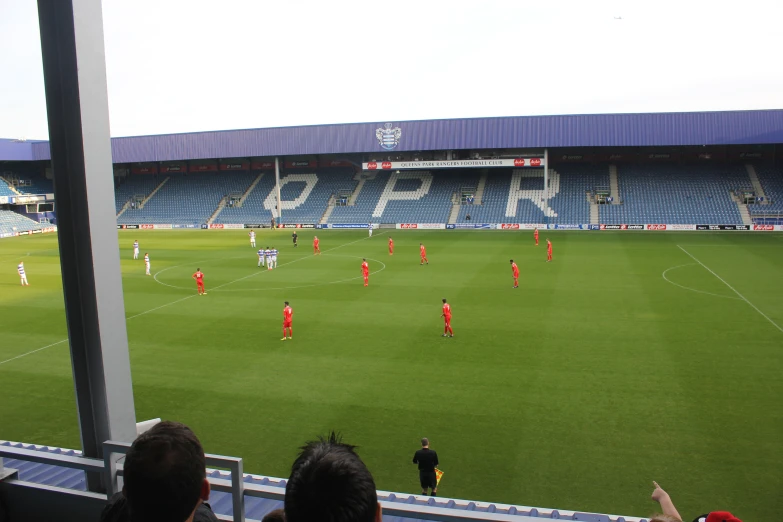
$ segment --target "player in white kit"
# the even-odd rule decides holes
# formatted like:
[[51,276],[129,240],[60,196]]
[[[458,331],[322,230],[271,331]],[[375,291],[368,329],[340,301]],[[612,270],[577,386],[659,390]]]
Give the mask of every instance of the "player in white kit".
[[21,279],[21,285],[24,286],[29,286],[29,284],[27,280],[26,274],[23,262],[20,262],[17,268],[19,275]]
[[146,275],[151,275],[150,270],[150,263],[149,254],[147,253],[146,252],[144,258],[146,273]]
[[248,234],[250,238],[250,242],[251,246],[255,248],[256,246],[256,235],[255,231],[250,231]]
[[271,260],[272,254],[272,250],[267,246],[264,252],[266,260],[266,265],[269,271],[272,269],[272,258]]
[[273,266],[273,268],[277,268],[277,260],[278,250],[273,248],[271,251],[271,262]]
[[265,252],[264,249],[259,249],[257,252],[258,258],[258,262],[257,266],[260,267],[264,265],[265,256]]
[[373,233],[373,226],[374,225],[370,224],[368,226],[369,237],[372,237]]
[[139,244],[138,240],[135,240],[133,244],[133,251],[134,249],[133,260],[138,259],[139,255]]

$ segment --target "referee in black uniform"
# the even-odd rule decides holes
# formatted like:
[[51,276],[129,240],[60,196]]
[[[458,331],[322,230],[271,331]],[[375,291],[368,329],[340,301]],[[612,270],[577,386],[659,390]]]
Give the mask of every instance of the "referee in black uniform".
[[414,453],[413,463],[418,465],[422,490],[422,495],[430,495],[427,490],[431,488],[431,496],[437,496],[437,480],[435,470],[439,463],[437,453],[429,448],[429,440],[423,437],[421,441],[422,448]]

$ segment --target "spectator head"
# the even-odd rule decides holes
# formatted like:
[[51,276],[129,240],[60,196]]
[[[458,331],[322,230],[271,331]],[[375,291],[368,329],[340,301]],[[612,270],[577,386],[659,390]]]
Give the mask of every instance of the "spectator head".
[[343,443],[340,436],[332,432],[328,437],[309,442],[301,448],[301,452],[292,465],[292,471],[287,483],[285,497],[285,518],[287,522],[381,522],[382,518],[380,505],[377,499],[376,488],[372,475],[355,451],[355,446]]
[[198,505],[209,498],[210,486],[206,478],[205,457],[200,441],[188,427],[179,423],[163,421],[135,439],[125,458],[123,493],[127,500],[130,511],[131,522],[183,522],[190,521]]
[[[429,447],[429,441],[427,437],[421,439],[421,444],[423,448],[425,448]],[[445,303],[445,300],[444,301]]]
[[263,517],[262,522],[285,522],[285,513],[283,508],[282,508],[271,511]]

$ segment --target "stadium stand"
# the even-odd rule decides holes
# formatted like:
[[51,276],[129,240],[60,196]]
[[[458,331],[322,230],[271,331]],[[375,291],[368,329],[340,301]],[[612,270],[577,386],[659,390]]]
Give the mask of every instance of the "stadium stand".
[[590,205],[585,193],[600,187],[609,185],[609,176],[607,167],[579,166],[567,166],[549,170],[550,188],[545,198],[544,187],[543,169],[516,169],[512,171],[500,172],[493,170],[488,177],[481,205],[462,205],[458,215],[458,221],[463,222],[468,214],[474,223],[548,223],[577,224],[590,222]]
[[[352,169],[338,168],[325,168],[317,171],[307,170],[291,170],[281,175],[282,223],[298,223],[315,224],[319,222],[327,207],[330,197],[342,190],[353,191],[357,183],[353,178],[355,174]],[[271,211],[276,203],[273,191],[275,181],[273,173],[266,173],[240,207],[228,207],[223,210],[214,223],[268,223],[271,217]]]
[[[627,165],[618,167],[620,204],[599,206],[600,222],[610,224],[633,223],[742,223],[742,217],[729,192],[750,188],[749,176],[742,165],[708,166]],[[538,223],[571,224],[590,223],[590,204],[587,193],[610,186],[608,166],[580,165],[562,165],[551,169],[549,191],[543,194],[543,169],[491,169],[487,177],[481,204],[459,206],[456,222],[464,222],[469,214],[473,223]],[[454,198],[461,187],[477,187],[481,173],[473,168],[458,171],[438,172],[419,171],[379,172],[365,181],[353,204],[334,207],[329,223],[444,223],[448,221]],[[207,221],[225,195],[243,193],[259,174],[250,172],[228,174],[176,174],[140,209],[129,209],[118,218],[119,224],[169,223],[176,224],[201,224]],[[331,168],[314,171],[293,170],[282,175],[283,223],[319,223],[331,197],[341,191],[354,191],[358,183],[353,169]],[[274,176],[266,172],[240,206],[226,206],[215,219],[215,223],[268,223],[275,205]],[[783,176],[779,170],[760,168],[759,175],[770,204],[748,206],[753,215],[783,211]],[[131,176],[116,189],[115,204],[118,212],[133,195],[149,194],[162,178]]]
[[15,196],[16,194],[10,187],[6,181],[0,180],[0,196]]
[[[503,516],[503,520],[511,522],[525,522],[544,519],[552,519],[591,522],[648,522],[634,517],[620,517],[601,514],[575,512],[571,511],[460,500],[441,497],[429,497],[400,493],[378,491],[378,500],[393,508],[403,509],[409,513],[406,517],[383,515],[384,522],[411,522],[425,519],[416,516],[417,509],[440,509],[438,519],[443,521],[444,517],[484,513]],[[87,491],[85,471],[29,460],[5,457],[4,462],[5,467],[19,470],[19,480],[78,491]],[[287,480],[244,473],[242,478],[246,488],[250,485],[266,486],[265,497],[271,496],[276,498],[263,498],[246,494],[244,500],[246,519],[261,520],[266,513],[281,507]],[[0,449],[19,449],[44,454],[81,457],[81,451],[5,441],[0,441]],[[232,499],[231,494],[212,490],[209,503],[218,516],[233,516]],[[206,474],[210,480],[231,481],[231,472],[208,469]],[[427,518],[433,518],[430,512]],[[494,516],[491,520],[500,520]],[[384,511],[390,510],[385,506]]]
[[129,209],[118,218],[119,224],[145,224],[156,223],[194,225],[205,223],[215,210],[223,197],[232,192],[243,192],[256,177],[249,173],[215,174],[192,174],[171,174],[168,182],[140,209]]
[[[768,200],[762,204],[759,203],[748,205],[749,212],[755,223],[766,224],[783,224],[783,170],[779,169],[764,167],[756,167],[757,175]],[[774,214],[779,214],[779,216],[774,216]]]
[[374,179],[367,180],[353,205],[335,207],[329,222],[340,223],[397,223],[401,222],[430,223],[446,223],[452,207],[452,196],[461,186],[470,185],[475,186],[478,182],[478,173],[450,172],[407,171],[399,173],[378,172]]
[[134,196],[141,195],[146,196],[153,191],[155,187],[159,184],[163,177],[148,175],[131,175],[126,177],[122,183],[115,187],[115,203],[116,211],[119,212],[128,200]]
[[750,181],[743,165],[708,166],[625,165],[618,168],[621,204],[600,205],[600,221],[607,224],[648,223],[692,224],[700,223],[711,224],[723,223],[728,224],[742,223],[742,219],[736,204],[731,198],[731,191],[750,187]]
[[[275,180],[274,173],[266,172],[247,197],[241,207],[225,207],[215,220],[214,223],[268,223],[272,215],[271,211],[264,208],[264,202],[274,188],[275,184]],[[251,178],[254,179],[261,173],[251,173]]]
[[13,185],[18,192],[24,194],[50,194],[54,192],[53,181],[44,177],[41,173],[40,168],[33,166],[15,166],[13,171],[0,171],[0,175]]
[[0,210],[0,234],[10,234],[17,231],[38,230],[51,225],[48,224],[41,224],[35,221],[13,211],[7,210]]

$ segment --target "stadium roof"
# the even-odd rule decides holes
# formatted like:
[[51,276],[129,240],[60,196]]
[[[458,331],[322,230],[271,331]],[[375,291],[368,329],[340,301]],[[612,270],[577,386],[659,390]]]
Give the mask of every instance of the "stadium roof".
[[[112,138],[113,162],[119,163],[243,157],[365,153],[383,156],[392,151],[459,150],[521,148],[719,145],[783,143],[783,110],[769,110],[712,112],[533,116],[362,123],[221,131]],[[50,159],[48,142],[34,142],[14,140],[0,140],[0,160],[36,161]]]

